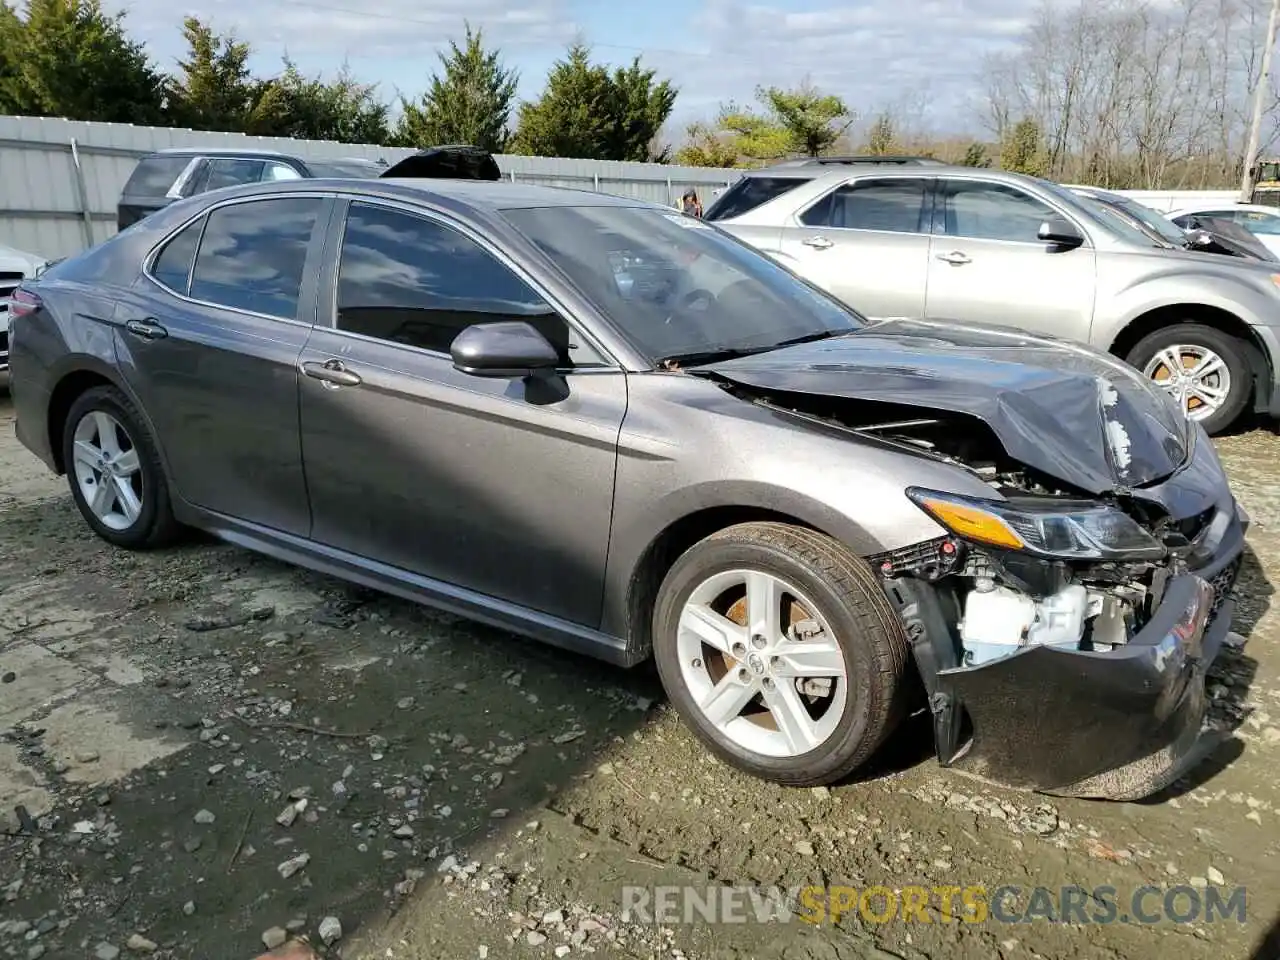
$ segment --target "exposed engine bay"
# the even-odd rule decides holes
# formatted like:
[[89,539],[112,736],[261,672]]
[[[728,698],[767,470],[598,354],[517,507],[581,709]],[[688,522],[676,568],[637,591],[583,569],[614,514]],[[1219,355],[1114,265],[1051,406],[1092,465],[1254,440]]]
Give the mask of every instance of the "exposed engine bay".
[[[1184,566],[1178,562],[1208,516],[1178,525],[1136,499],[1113,496],[1102,501],[1125,512],[1166,547],[1162,559],[1128,562],[1057,559],[992,548],[951,536],[870,558],[885,580],[909,577],[923,580],[949,595],[947,606],[954,611],[953,631],[960,666],[979,666],[1036,645],[1101,653],[1122,646],[1147,623],[1169,577]],[[1059,501],[1065,505],[1096,504],[1099,500],[1010,459],[990,427],[976,418],[960,414],[928,412],[892,404],[795,395],[755,396],[754,401],[811,421],[952,464],[978,476],[1002,498],[1045,506]]]

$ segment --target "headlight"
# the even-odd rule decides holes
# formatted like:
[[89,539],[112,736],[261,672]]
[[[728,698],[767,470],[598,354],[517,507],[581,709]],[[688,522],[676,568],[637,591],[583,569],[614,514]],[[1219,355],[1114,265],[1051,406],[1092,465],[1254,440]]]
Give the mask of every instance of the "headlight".
[[1058,559],[1119,560],[1161,559],[1166,553],[1164,546],[1127,515],[1113,507],[1085,502],[1057,503],[1047,502],[1043,505],[1014,504],[975,499],[915,488],[907,490],[908,497],[945,528],[962,539],[1011,550],[1018,550]]

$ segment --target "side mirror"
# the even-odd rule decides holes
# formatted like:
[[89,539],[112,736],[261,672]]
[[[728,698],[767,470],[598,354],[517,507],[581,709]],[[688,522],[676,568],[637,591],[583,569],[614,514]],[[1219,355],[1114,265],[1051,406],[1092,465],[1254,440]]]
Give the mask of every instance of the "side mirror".
[[1074,248],[1083,245],[1084,237],[1076,227],[1067,220],[1060,218],[1053,218],[1042,223],[1038,231],[1038,239],[1045,242],[1068,248]]
[[493,378],[517,379],[556,369],[561,364],[557,352],[548,340],[531,325],[523,321],[501,321],[471,325],[457,335],[451,345],[451,355],[455,369],[470,375]]

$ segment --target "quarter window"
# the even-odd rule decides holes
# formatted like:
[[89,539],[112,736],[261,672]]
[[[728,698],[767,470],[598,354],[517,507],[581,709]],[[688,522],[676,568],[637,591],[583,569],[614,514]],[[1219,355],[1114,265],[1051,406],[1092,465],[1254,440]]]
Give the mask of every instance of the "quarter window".
[[894,179],[875,181],[863,181],[842,186],[805,211],[800,220],[806,225],[906,233],[927,233],[928,229],[926,202],[929,184],[927,180]]
[[1046,220],[1060,216],[1044,203],[1020,190],[1003,184],[953,181],[946,185],[946,235],[966,238],[1038,243],[1039,228]]
[[208,175],[203,189],[207,191],[257,182],[261,179],[265,163],[261,160],[250,160],[221,158],[208,161]]
[[324,202],[319,198],[274,198],[224,206],[210,212],[193,271],[190,297],[222,306],[288,319],[296,319],[308,248]]
[[522,320],[536,327],[560,353],[562,366],[583,365],[585,352],[560,314],[523,280],[467,236],[436,221],[380,206],[356,203],[350,206],[342,246],[337,295],[337,327],[348,332],[446,354],[456,336],[470,325],[506,320]]
[[201,217],[183,229],[168,242],[154,262],[152,272],[154,279],[169,289],[184,295],[188,293],[192,265],[205,217]]
[[262,179],[269,182],[274,181],[293,180],[301,178],[301,174],[293,167],[283,163],[271,162],[266,164],[265,168],[263,172]]

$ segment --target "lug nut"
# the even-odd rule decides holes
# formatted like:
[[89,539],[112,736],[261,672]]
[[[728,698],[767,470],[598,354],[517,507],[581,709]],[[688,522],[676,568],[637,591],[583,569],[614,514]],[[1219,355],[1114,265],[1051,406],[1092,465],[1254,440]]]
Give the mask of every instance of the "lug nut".
[[758,649],[762,649],[766,647],[768,642],[764,636],[757,634],[752,636],[752,644]]
[[691,662],[692,667],[696,669],[701,669],[703,666],[703,662],[701,658],[695,657]]
[[731,651],[736,658],[741,659],[746,653],[746,646],[740,642],[732,644]]
[[750,675],[748,671],[744,668],[738,671],[738,677],[741,682],[746,683],[750,681]]

